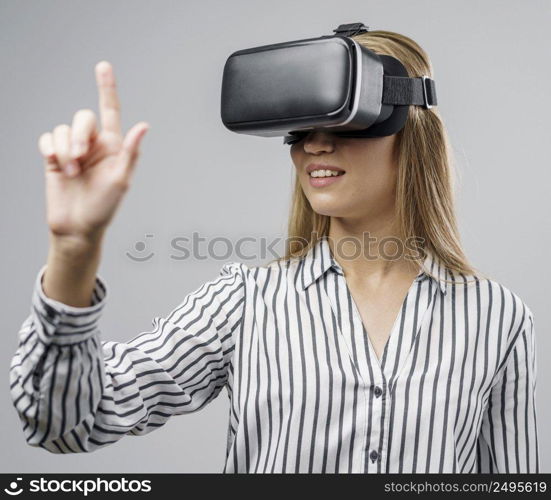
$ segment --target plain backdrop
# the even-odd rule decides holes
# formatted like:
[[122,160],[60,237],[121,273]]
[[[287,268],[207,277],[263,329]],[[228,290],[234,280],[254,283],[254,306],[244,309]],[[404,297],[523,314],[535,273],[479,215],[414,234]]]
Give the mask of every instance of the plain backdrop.
[[[8,367],[16,348],[18,328],[29,313],[32,286],[48,252],[43,167],[37,146],[38,136],[62,123],[70,124],[75,111],[85,107],[97,110],[94,65],[104,58],[113,64],[119,89],[124,132],[141,119],[151,124],[131,186],[107,234],[99,273],[106,281],[111,296],[100,321],[102,339],[124,341],[150,328],[153,316],[170,312],[192,289],[217,276],[224,262],[241,261],[251,265],[264,265],[271,257],[250,260],[234,254],[217,258],[172,259],[171,239],[197,233],[206,238],[222,237],[234,241],[243,236],[271,240],[285,236],[294,168],[282,138],[263,138],[231,133],[220,120],[220,89],[223,66],[230,53],[248,47],[328,34],[341,23],[362,22],[374,29],[397,31],[414,38],[432,57],[440,111],[451,138],[457,171],[457,210],[464,246],[472,264],[518,294],[535,313],[538,374],[536,395],[542,472],[551,472],[551,429],[550,364],[546,362],[551,351],[550,276],[547,254],[550,242],[549,219],[551,80],[551,2],[547,0],[391,0],[377,1],[279,0],[274,2],[193,0],[179,1],[156,0],[32,1],[0,0],[0,191],[1,221],[0,297],[3,341],[0,356],[5,380],[1,388],[1,472],[219,472],[223,468],[227,426],[228,398],[225,390],[201,412],[172,418],[166,425],[145,436],[126,436],[113,445],[89,454],[57,455],[27,445],[9,395]],[[127,255],[154,254],[141,263]]]

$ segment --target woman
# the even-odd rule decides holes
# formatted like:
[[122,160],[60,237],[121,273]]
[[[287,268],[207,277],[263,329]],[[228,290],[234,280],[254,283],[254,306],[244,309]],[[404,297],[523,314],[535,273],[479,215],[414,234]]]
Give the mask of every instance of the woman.
[[[102,130],[97,132],[94,112],[84,109],[75,114],[72,126],[61,125],[40,137],[39,147],[45,159],[50,252],[35,282],[32,311],[20,330],[20,342],[11,366],[11,392],[28,443],[55,453],[91,452],[129,435],[143,435],[163,425],[171,416],[200,410],[226,386],[230,402],[225,472],[539,472],[535,399],[536,369],[533,315],[523,300],[502,285],[474,272],[463,252],[456,229],[446,135],[437,111],[411,106],[405,127],[396,135],[378,138],[342,138],[319,129],[302,134],[290,148],[296,176],[286,256],[259,268],[233,262],[223,265],[220,275],[186,296],[166,317],[154,317],[153,328],[124,343],[100,340],[98,322],[107,299],[106,283],[97,273],[104,232],[129,185],[147,123],[139,122],[122,139],[117,95],[111,66],[103,61],[96,66]],[[412,40],[396,33],[376,31],[353,36],[370,50],[399,58],[412,76],[432,75],[427,54]]]

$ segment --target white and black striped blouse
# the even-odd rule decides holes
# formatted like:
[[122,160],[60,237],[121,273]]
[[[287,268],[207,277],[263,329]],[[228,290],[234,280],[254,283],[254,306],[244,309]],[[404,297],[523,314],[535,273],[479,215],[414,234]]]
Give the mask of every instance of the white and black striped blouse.
[[[45,266],[39,271],[33,291],[31,313],[19,331],[19,344],[10,367],[11,396],[22,423],[26,442],[54,453],[88,452],[115,442],[127,435],[144,435],[163,425],[169,417],[202,409],[226,387],[229,398],[227,449],[224,472],[501,472],[540,472],[535,402],[536,366],[533,314],[515,293],[495,281],[452,274],[430,253],[408,291],[379,362],[365,330],[341,268],[332,255],[327,240],[321,238],[305,257],[254,268],[232,261],[223,266],[218,277],[188,294],[168,316],[153,318],[153,328],[124,343],[103,340],[98,324],[107,296],[105,281],[98,275],[91,307],[75,308],[46,297],[41,286]],[[428,276],[424,271],[431,270],[439,279]],[[442,278],[456,281],[447,285]]]

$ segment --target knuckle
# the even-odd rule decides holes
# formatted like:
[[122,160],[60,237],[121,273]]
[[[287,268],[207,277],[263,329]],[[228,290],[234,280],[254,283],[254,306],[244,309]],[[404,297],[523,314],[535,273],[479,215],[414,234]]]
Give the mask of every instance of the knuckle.
[[45,170],[49,172],[51,171],[52,172],[56,171],[57,172],[61,172],[62,170],[57,162],[51,159],[46,159],[44,162],[44,166]]
[[91,119],[95,118],[95,114],[94,111],[88,108],[84,108],[77,110],[74,115],[74,118],[85,119]]
[[38,141],[39,146],[43,145],[45,142],[50,140],[51,136],[51,132],[44,132],[39,136]]
[[54,156],[54,152],[52,148],[51,133],[48,132],[41,134],[38,140],[38,148],[42,155],[48,158]]
[[67,124],[63,123],[56,126],[55,125],[54,131],[53,129],[54,134],[65,133],[69,130],[70,130],[70,126]]

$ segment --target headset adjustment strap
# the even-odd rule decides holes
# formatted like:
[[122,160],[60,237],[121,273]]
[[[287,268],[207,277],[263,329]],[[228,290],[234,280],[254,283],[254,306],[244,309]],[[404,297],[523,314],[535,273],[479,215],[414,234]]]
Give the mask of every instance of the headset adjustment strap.
[[435,81],[427,76],[412,78],[408,77],[392,76],[384,75],[382,103],[386,104],[401,105],[417,105],[422,106],[426,109],[429,109],[437,104]]

